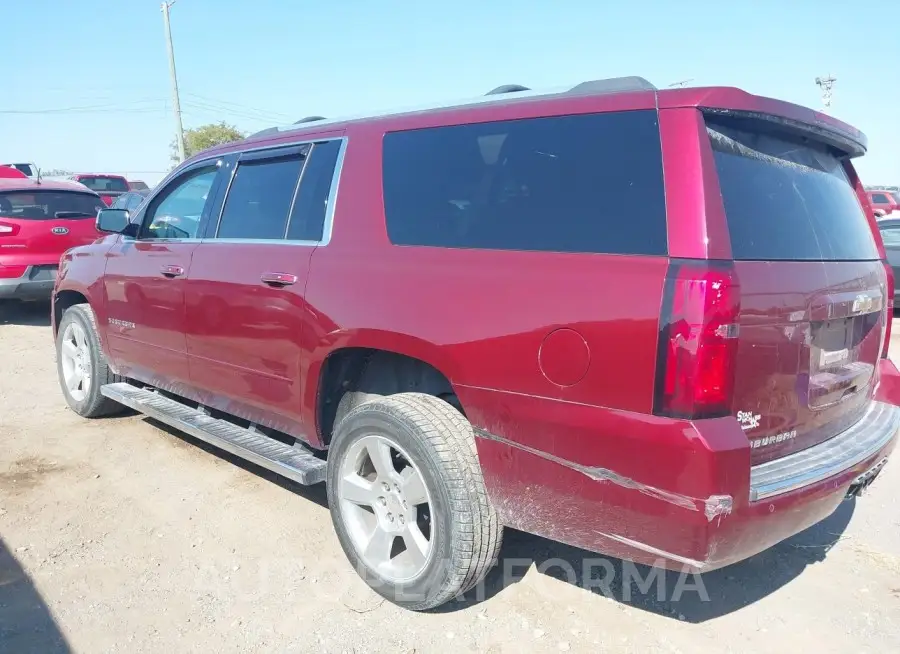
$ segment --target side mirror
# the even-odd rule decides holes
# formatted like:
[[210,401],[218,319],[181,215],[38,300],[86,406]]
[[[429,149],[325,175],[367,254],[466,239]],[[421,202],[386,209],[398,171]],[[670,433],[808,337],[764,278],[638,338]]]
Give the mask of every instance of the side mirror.
[[98,211],[96,221],[96,227],[98,231],[117,234],[124,234],[130,226],[129,211],[122,209],[102,209]]

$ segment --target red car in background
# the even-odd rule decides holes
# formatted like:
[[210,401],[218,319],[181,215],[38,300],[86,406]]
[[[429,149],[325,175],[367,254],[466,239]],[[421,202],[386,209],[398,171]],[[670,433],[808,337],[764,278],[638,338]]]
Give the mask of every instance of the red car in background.
[[891,216],[896,211],[896,217],[900,215],[900,192],[880,189],[867,190],[867,194],[875,215],[878,218]]
[[28,176],[23,173],[17,169],[10,166],[2,165],[0,168],[0,179],[28,179]]
[[59,259],[66,250],[76,246],[89,244],[101,236],[95,227],[96,213],[105,206],[99,195],[73,182],[40,182],[24,177],[16,179],[0,178],[0,299],[49,299],[55,279]]
[[131,190],[129,183],[125,177],[120,175],[100,174],[90,174],[83,173],[73,175],[71,179],[82,184],[98,194],[108,208],[118,196]]

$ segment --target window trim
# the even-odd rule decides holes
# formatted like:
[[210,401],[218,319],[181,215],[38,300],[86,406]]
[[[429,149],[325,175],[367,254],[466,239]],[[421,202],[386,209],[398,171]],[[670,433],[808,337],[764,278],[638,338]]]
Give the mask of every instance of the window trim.
[[[317,138],[275,146],[266,146],[232,152],[224,156],[232,156],[234,165],[227,180],[215,220],[213,235],[198,239],[201,243],[256,244],[289,245],[313,247],[324,247],[330,243],[341,175],[348,139],[345,135],[331,137]],[[241,160],[254,162],[302,153],[308,157],[315,144],[339,140],[341,144],[335,164],[328,195],[328,201],[323,228],[322,237],[319,241],[309,240],[230,238],[221,238],[217,236],[228,195]],[[307,164],[305,160],[291,200],[291,213]],[[289,212],[284,233],[286,237],[291,217]]]

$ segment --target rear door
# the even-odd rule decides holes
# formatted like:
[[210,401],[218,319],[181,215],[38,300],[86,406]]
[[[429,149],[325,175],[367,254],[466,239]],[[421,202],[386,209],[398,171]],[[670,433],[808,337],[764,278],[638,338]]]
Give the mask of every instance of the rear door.
[[90,243],[102,235],[95,229],[96,212],[104,205],[96,194],[62,190],[27,189],[0,193],[0,262],[5,266],[35,266],[55,270],[61,255],[70,248]]
[[733,411],[751,442],[753,463],[780,457],[831,438],[858,420],[872,398],[885,325],[886,275],[867,218],[836,152],[807,138],[774,133],[753,122],[733,123],[707,121],[741,293],[741,313]]
[[301,423],[301,366],[303,362],[302,324],[308,313],[305,291],[312,252],[329,237],[325,217],[341,142],[340,138],[316,143],[241,154],[226,163],[234,172],[217,221],[210,221],[207,236],[195,252],[186,287],[187,343],[192,384],[209,395],[211,405],[302,438],[307,430]]

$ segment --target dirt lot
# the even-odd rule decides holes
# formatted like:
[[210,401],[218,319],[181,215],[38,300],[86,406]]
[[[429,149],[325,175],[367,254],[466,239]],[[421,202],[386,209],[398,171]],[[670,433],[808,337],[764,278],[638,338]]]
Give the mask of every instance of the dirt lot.
[[[374,651],[583,652],[900,652],[900,464],[893,463],[863,499],[845,503],[829,520],[749,561],[702,577],[706,602],[690,581],[676,602],[677,575],[664,576],[643,593],[636,583],[620,583],[626,568],[616,560],[600,566],[593,554],[520,533],[509,533],[502,554],[505,566],[518,573],[505,582],[498,569],[489,580],[483,601],[471,599],[430,614],[407,613],[380,601],[349,569],[333,534],[321,487],[304,488],[281,482],[252,467],[219,455],[136,415],[86,422],[67,410],[58,388],[46,307],[0,308],[0,652],[187,652],[191,651],[366,652]],[[611,597],[585,589],[584,565],[616,574]]]

